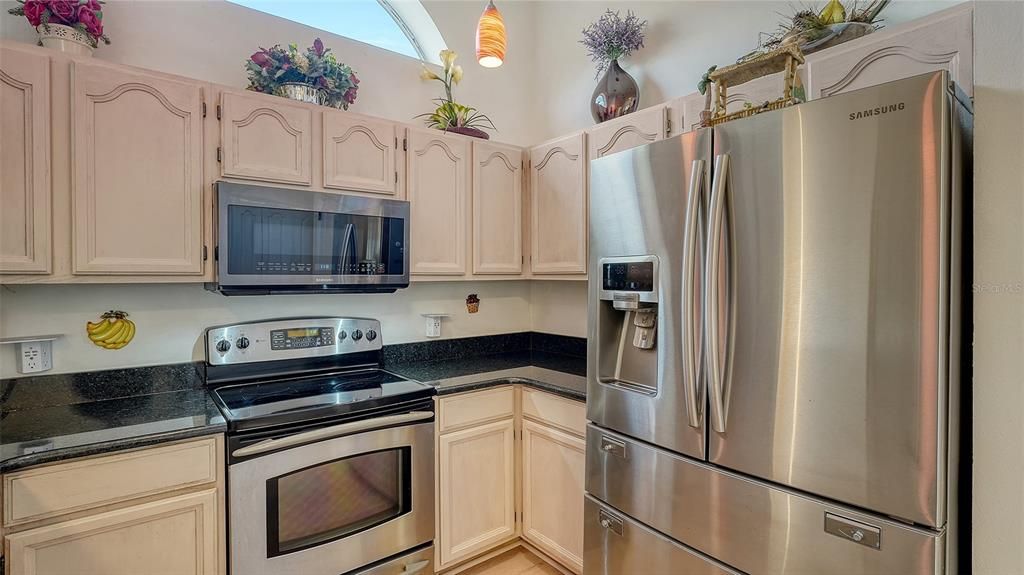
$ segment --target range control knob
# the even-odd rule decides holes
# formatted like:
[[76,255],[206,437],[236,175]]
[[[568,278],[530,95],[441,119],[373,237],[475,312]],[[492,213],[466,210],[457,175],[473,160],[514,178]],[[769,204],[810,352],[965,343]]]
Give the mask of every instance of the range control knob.
[[250,346],[250,341],[244,336],[237,338],[235,343],[236,347],[240,349],[245,349]]
[[370,329],[365,334],[368,341],[374,341],[377,337],[378,333],[374,330]]
[[363,338],[363,333],[360,329],[356,329],[351,334],[353,341],[358,341]]
[[341,330],[338,335],[338,341],[340,342],[344,341],[347,337],[348,335],[345,331]]
[[231,347],[231,343],[226,339],[222,339],[216,343],[216,349],[218,352],[225,353],[229,351]]

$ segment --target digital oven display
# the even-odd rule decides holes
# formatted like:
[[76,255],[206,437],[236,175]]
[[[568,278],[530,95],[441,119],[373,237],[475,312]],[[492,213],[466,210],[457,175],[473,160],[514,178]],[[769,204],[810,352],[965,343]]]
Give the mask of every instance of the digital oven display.
[[278,350],[299,349],[334,345],[334,331],[332,327],[320,327],[318,328],[290,328],[271,331],[271,350]]

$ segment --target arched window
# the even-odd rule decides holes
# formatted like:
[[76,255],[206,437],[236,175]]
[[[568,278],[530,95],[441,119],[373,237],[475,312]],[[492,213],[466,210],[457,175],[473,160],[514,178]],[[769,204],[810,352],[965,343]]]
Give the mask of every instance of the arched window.
[[430,15],[418,0],[343,0],[335,1],[313,0],[228,0],[236,4],[379,47],[391,51],[428,62],[440,64],[438,53],[447,46]]

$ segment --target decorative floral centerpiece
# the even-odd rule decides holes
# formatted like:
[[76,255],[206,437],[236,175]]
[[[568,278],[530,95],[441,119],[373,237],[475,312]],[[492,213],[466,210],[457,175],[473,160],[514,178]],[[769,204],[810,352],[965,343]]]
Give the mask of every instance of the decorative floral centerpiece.
[[644,46],[647,21],[641,20],[629,10],[625,19],[619,13],[608,10],[599,19],[583,30],[583,39],[579,42],[586,47],[589,56],[597,65],[595,77],[599,75],[613,62],[628,55]]
[[445,97],[435,99],[438,105],[434,112],[417,116],[426,118],[426,126],[433,128],[489,140],[489,136],[482,128],[489,127],[496,130],[491,120],[474,108],[456,103],[453,96],[453,86],[461,82],[463,75],[462,67],[454,63],[457,57],[457,53],[451,50],[441,50],[440,55],[442,62],[442,75],[439,76],[424,65],[420,75],[424,81],[438,80],[445,87]]
[[[18,0],[19,5],[8,10],[10,14],[25,17],[38,32],[40,45],[57,48],[65,51],[89,55],[101,40],[106,44],[110,44],[110,39],[104,34],[102,6],[104,2],[97,0]],[[77,49],[79,44],[83,49]]]
[[618,60],[643,47],[647,23],[628,10],[626,18],[622,18],[619,13],[608,10],[595,22],[583,30],[583,39],[579,42],[586,47],[588,55],[597,65],[596,76],[604,72],[592,96],[591,103],[591,113],[598,123],[633,112],[639,107],[639,89],[634,79],[620,67]]
[[796,44],[805,55],[873,32],[876,27],[880,26],[880,13],[887,7],[891,0],[872,0],[860,8],[855,0],[848,7],[839,0],[830,0],[819,13],[809,9],[800,9],[781,24],[776,32],[769,34],[763,34],[759,47],[753,54],[755,55],[777,49],[782,46]]
[[355,102],[359,81],[354,71],[348,66],[337,61],[330,49],[326,49],[318,37],[312,45],[303,52],[299,51],[296,44],[290,44],[286,50],[278,44],[268,49],[261,48],[248,59],[246,66],[251,90],[333,107],[346,109]]

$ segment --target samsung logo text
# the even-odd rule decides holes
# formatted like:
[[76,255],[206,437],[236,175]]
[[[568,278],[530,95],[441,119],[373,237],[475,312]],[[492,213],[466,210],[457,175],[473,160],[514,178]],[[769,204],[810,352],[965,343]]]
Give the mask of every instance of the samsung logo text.
[[905,109],[905,103],[901,102],[900,103],[877,107],[870,109],[849,114],[849,120],[855,120],[869,117],[882,115],[890,112],[901,111]]

